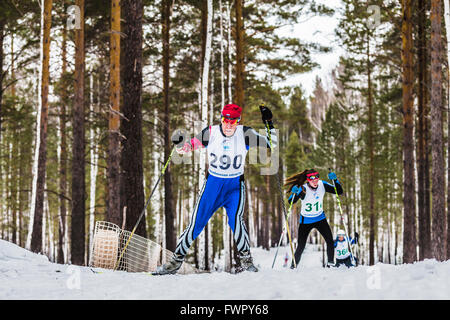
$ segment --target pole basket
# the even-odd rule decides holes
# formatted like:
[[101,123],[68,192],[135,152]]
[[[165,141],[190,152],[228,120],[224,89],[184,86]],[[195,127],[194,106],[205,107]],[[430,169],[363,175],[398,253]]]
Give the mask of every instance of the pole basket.
[[[130,238],[131,232],[122,229],[115,224],[104,221],[97,221],[95,227],[93,239],[90,250],[89,265],[91,267],[110,269],[114,268],[124,248],[126,248],[115,270],[131,272],[152,272],[156,271],[157,267],[167,262],[174,254],[170,251],[161,247],[158,243],[135,234]],[[199,271],[185,261],[178,272],[180,274],[187,274],[196,273]]]

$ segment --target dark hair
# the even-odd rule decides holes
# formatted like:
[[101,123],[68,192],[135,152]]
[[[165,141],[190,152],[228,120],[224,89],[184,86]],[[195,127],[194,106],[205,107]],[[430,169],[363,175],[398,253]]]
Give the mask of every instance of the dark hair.
[[287,178],[286,178],[284,186],[287,187],[288,185],[288,188],[287,193],[290,194],[290,189],[291,191],[292,187],[296,185],[301,186],[305,183],[307,176],[307,174],[316,172],[317,171],[313,168],[310,169],[306,169],[302,172],[294,174]]

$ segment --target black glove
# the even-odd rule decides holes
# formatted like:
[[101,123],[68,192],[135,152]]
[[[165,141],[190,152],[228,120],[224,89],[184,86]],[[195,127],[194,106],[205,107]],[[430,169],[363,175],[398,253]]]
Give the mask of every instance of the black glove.
[[272,113],[269,108],[264,106],[265,105],[259,105],[262,117],[262,121],[265,123],[267,122],[271,122],[272,118]]
[[359,235],[356,231],[355,233],[355,237],[354,235],[355,243],[358,243]]
[[173,134],[171,138],[172,144],[173,142],[176,146],[180,146],[186,139],[186,134],[184,131],[180,130],[176,130]]

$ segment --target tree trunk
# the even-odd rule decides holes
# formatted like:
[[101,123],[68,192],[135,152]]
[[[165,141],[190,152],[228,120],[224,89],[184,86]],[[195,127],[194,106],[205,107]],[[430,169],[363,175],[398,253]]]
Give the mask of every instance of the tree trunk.
[[260,190],[258,187],[255,190],[256,196],[256,200],[255,198],[256,204],[256,211],[257,231],[257,239],[256,243],[257,247],[258,247],[262,246],[263,242],[263,235],[262,220],[262,216],[260,208],[261,206],[261,199],[259,198]]
[[[209,76],[210,61],[211,57],[212,27],[212,0],[203,0],[201,25],[202,33],[202,40],[201,81],[201,119],[202,123],[201,127],[203,128],[207,126],[208,116],[208,98]],[[199,186],[203,184],[206,171],[206,154],[205,150],[200,150]],[[204,240],[204,250],[200,250],[200,252],[204,252],[205,268],[208,271],[208,238],[209,226],[207,225],[204,230],[205,234],[201,236],[201,240]]]
[[[170,102],[169,97],[170,75],[170,29],[171,17],[173,6],[173,0],[164,0],[162,3],[162,27],[163,49],[163,59],[162,63],[163,69],[163,85],[164,123],[164,164],[168,160],[171,150],[170,123]],[[172,188],[171,169],[169,165],[165,171],[164,180],[164,207],[166,230],[166,248],[169,250],[174,251],[176,246],[176,235],[174,223],[175,216],[174,211]]]
[[[271,198],[267,197],[264,200],[264,210],[263,214],[264,220],[263,224],[264,234],[263,248],[267,250],[269,250],[270,246],[269,247],[270,237],[269,239],[270,233],[270,214],[271,216],[270,207],[270,199]],[[265,190],[267,195],[270,195],[270,177],[268,174],[266,177],[266,190]]]
[[244,106],[244,90],[245,64],[244,60],[245,54],[244,52],[245,48],[244,42],[245,40],[245,31],[243,23],[243,6],[244,0],[235,0],[236,26],[235,43],[236,41],[236,55],[235,88],[235,97],[234,99],[236,104],[243,108]]
[[367,61],[368,83],[368,150],[367,150],[369,157],[369,214],[370,218],[369,227],[369,265],[373,265],[375,262],[375,229],[376,217],[375,210],[374,187],[375,182],[374,161],[374,140],[373,136],[374,132],[373,123],[373,110],[371,74],[370,49],[370,43],[368,38],[367,45]]
[[[17,200],[19,180],[20,180],[18,173],[18,161],[16,160],[11,160],[10,167],[11,175],[18,178],[10,178],[11,190],[11,199],[12,219],[11,223],[12,233],[12,242],[17,244],[17,210],[18,198]],[[11,60],[11,81],[14,81],[15,77],[14,56],[14,36],[15,35],[11,34],[11,54],[10,52]],[[13,139],[11,142],[12,146],[11,151],[11,159],[16,156],[18,160],[19,159],[20,156],[18,148],[19,148],[19,141]],[[20,130],[18,125],[12,126],[13,130],[13,137],[19,136],[19,130]],[[10,92],[13,99],[17,98],[16,97],[15,85],[14,82],[11,86],[11,90]]]
[[45,0],[43,4],[41,23],[42,27],[41,52],[41,74],[40,97],[40,109],[38,113],[39,118],[36,139],[36,150],[35,167],[37,169],[33,172],[36,176],[33,180],[33,196],[31,210],[30,225],[31,237],[26,241],[30,246],[31,251],[36,252],[42,252],[42,225],[44,198],[44,192],[46,172],[46,145],[47,135],[48,113],[49,76],[50,35],[51,23],[52,0]]
[[84,0],[77,0],[76,4],[80,9],[80,28],[75,30],[75,74],[73,116],[73,136],[72,183],[72,197],[71,242],[71,263],[82,266],[85,262],[85,175],[85,127],[84,120],[85,116],[84,103],[84,80],[85,60],[84,37]]
[[427,84],[427,59],[426,55],[427,45],[425,26],[427,22],[426,17],[426,0],[418,0],[418,46],[417,50],[418,60],[418,82],[417,86],[418,108],[417,135],[418,135],[417,144],[417,166],[418,188],[418,230],[419,260],[423,260],[431,257],[431,253],[430,212],[429,206],[427,206],[429,195],[426,187],[429,168],[428,165],[428,137],[426,136],[427,118],[427,102],[426,98]]
[[[12,219],[11,223],[12,233],[12,242],[16,244],[18,243],[17,239],[17,232],[18,228],[17,217],[20,212],[18,214],[18,188],[20,181],[18,174],[18,157],[20,157],[19,150],[19,141],[11,141],[12,147],[11,158],[14,160],[11,163],[11,199]],[[19,129],[16,127],[14,130],[14,135],[18,134]],[[16,161],[12,158],[16,156]]]
[[[89,201],[89,247],[88,252],[92,248],[94,232],[95,222],[95,215],[96,193],[96,186],[98,170],[98,148],[95,142],[95,135],[97,130],[94,129],[94,121],[95,107],[96,103],[94,101],[94,92],[98,92],[94,86],[94,79],[93,72],[91,72],[90,79],[90,115],[89,119],[91,124],[89,131],[90,141],[91,146],[90,149],[90,181],[89,194],[90,192]],[[89,252],[88,258],[90,254]]]
[[441,2],[437,0],[432,0],[431,3],[431,120],[431,135],[432,157],[432,243],[433,255],[436,260],[441,261],[445,260],[446,256],[446,231],[445,206],[444,202],[445,198],[444,161],[443,153],[442,110],[442,67],[441,54],[442,50],[441,37]]
[[[122,143],[121,167],[122,171],[121,186],[121,206],[122,210],[126,206],[127,210],[126,229],[131,230],[136,223],[144,207],[143,168],[142,129],[142,106],[141,102],[142,84],[142,53],[143,33],[142,29],[143,9],[143,5],[141,0],[122,0],[123,24],[123,33],[126,35],[122,42],[122,74],[123,102],[122,111],[124,118],[121,122],[121,132],[124,139]],[[146,220],[142,219],[136,230],[136,234],[146,237]]]
[[[447,259],[450,259],[450,164],[450,138],[448,135],[447,142],[447,160],[448,165],[447,170],[447,251],[446,253]],[[444,0],[445,14],[444,13],[445,21],[446,32],[447,42],[447,63],[450,63],[450,5],[448,0]],[[447,67],[447,105],[447,125],[448,127],[447,134],[450,135],[450,71]]]
[[120,4],[120,0],[112,0],[111,13],[111,26],[110,49],[110,102],[109,125],[109,138],[107,166],[108,187],[107,220],[120,226],[122,225],[122,219],[120,197],[120,135],[119,131],[120,121],[120,57],[120,20],[121,18],[120,13],[121,9]]
[[[5,27],[6,21],[0,18],[0,145],[2,145],[2,130],[3,106],[2,108],[3,102],[3,82],[5,73],[3,72],[4,56],[4,51],[3,44],[4,46]],[[1,237],[4,238],[4,224],[2,224],[1,228]],[[0,218],[3,222],[3,213],[0,209]],[[1,163],[0,164],[0,177],[2,176],[2,172]],[[0,147],[0,158],[2,158],[2,150]],[[2,192],[1,187],[0,183],[0,192]],[[31,209],[30,212],[31,215]],[[30,234],[31,237],[31,233]]]
[[57,263],[63,264],[66,261],[64,253],[64,239],[66,231],[65,229],[66,219],[66,201],[64,196],[67,194],[67,164],[66,160],[67,154],[66,129],[66,103],[68,102],[67,95],[67,83],[65,78],[67,71],[66,46],[67,48],[67,27],[64,23],[62,45],[62,72],[61,76],[62,82],[60,112],[59,125],[60,133],[60,145],[59,168],[59,191],[62,196],[60,196],[59,219],[58,245],[57,254]]
[[220,77],[221,85],[221,106],[222,108],[225,104],[225,89],[224,80],[225,76],[224,69],[224,45],[223,24],[223,15],[222,0],[219,0],[219,21],[220,43],[220,69],[221,79]]
[[403,205],[404,211],[403,216],[404,220],[403,243],[403,263],[411,263],[417,259],[416,246],[416,229],[415,186],[414,163],[414,142],[413,131],[414,127],[413,118],[413,63],[412,40],[411,1],[411,0],[402,0],[402,13],[403,17],[402,22],[402,87],[403,113]]
[[226,9],[228,10],[226,11],[227,17],[227,40],[228,66],[227,77],[228,83],[227,87],[228,95],[228,103],[233,103],[232,88],[232,65],[231,60],[232,62],[231,47],[231,35],[232,31],[231,22],[231,8],[230,10],[231,3],[228,3]]
[[4,38],[5,20],[0,19],[0,144],[2,140],[1,138],[2,136],[2,114],[3,90],[3,86],[4,74],[3,70],[4,58],[4,51],[3,46],[4,42]]

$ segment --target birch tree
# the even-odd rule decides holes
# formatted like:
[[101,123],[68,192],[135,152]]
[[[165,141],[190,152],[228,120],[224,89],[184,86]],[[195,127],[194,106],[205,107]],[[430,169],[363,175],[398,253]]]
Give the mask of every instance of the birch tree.
[[48,113],[49,74],[50,41],[51,17],[52,6],[53,4],[52,0],[45,0],[41,5],[41,47],[40,60],[41,62],[39,76],[39,105],[37,115],[36,140],[33,176],[32,195],[30,210],[29,230],[26,247],[35,252],[42,252],[42,225],[44,198],[44,191],[46,171],[46,145],[47,135]]

